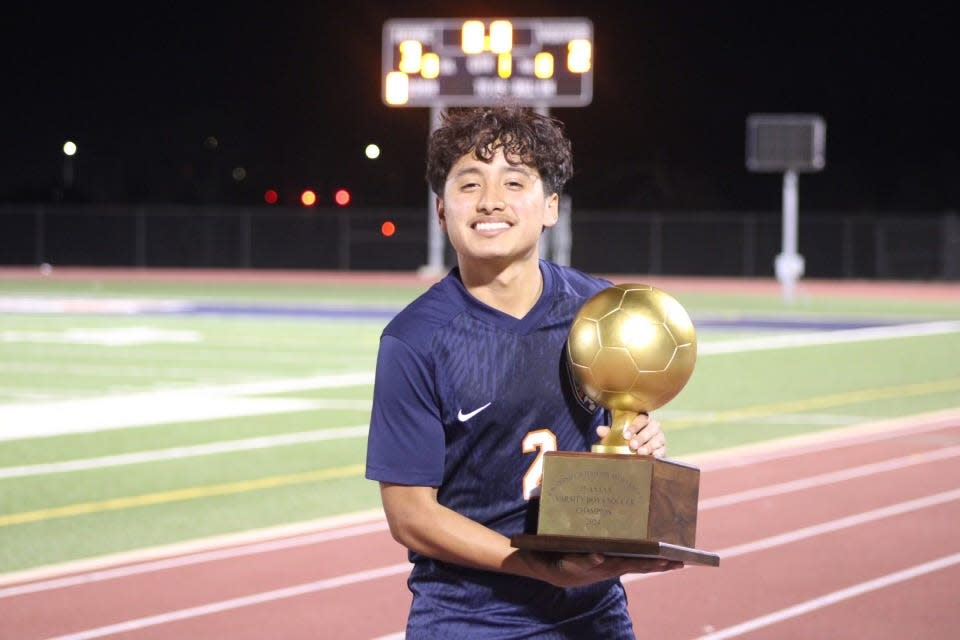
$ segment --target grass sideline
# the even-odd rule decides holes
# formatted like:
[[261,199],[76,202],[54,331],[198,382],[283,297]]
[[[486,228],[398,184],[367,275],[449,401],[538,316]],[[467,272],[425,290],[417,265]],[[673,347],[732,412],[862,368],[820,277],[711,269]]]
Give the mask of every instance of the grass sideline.
[[[9,423],[10,416],[51,416],[42,407],[72,407],[62,433],[41,437],[13,437],[0,440],[0,471],[86,461],[89,468],[0,477],[0,574],[14,575],[41,567],[277,528],[292,527],[380,507],[376,487],[361,477],[370,384],[379,333],[387,315],[324,315],[323,310],[396,310],[429,285],[430,279],[362,274],[232,274],[230,278],[211,272],[91,272],[58,270],[46,277],[0,270],[0,304],[68,301],[74,306],[56,311],[9,311],[0,312],[0,432],[33,427],[38,422]],[[880,339],[743,350],[701,356],[689,386],[658,414],[667,430],[672,457],[700,456],[712,451],[833,432],[855,425],[956,408],[960,403],[960,333],[954,330],[928,336],[890,333]],[[918,295],[909,297],[910,284],[870,283],[856,296],[850,283],[809,283],[793,305],[784,305],[773,282],[660,279],[624,275],[615,281],[649,281],[676,295],[698,323],[698,341],[705,346],[772,335],[816,335],[824,318],[897,326],[960,319],[960,288],[945,284],[948,296],[931,295],[945,286],[917,284]],[[207,301],[248,306],[247,312],[187,313],[150,311],[156,301]],[[249,312],[249,306],[311,308],[318,313],[304,316]],[[745,321],[755,317],[798,320],[794,328],[759,329]],[[96,462],[126,454],[141,460],[112,466]],[[89,431],[69,432],[83,418],[93,426]],[[95,428],[112,415],[112,427]],[[726,321],[722,328],[710,327],[716,318]]]

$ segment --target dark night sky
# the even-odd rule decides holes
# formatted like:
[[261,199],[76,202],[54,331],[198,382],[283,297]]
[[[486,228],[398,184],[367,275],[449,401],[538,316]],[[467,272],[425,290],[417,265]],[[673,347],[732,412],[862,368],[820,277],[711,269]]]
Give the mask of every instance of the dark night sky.
[[[75,197],[97,202],[259,202],[263,190],[272,186],[291,192],[309,184],[323,192],[344,184],[354,188],[356,204],[422,206],[426,195],[422,172],[428,110],[387,108],[380,100],[381,31],[384,20],[393,17],[587,16],[595,28],[594,101],[588,108],[552,110],[566,124],[574,145],[577,174],[568,189],[580,208],[779,210],[780,176],[751,174],[744,169],[744,119],[752,112],[820,113],[827,122],[827,169],[800,179],[801,208],[824,211],[941,211],[960,207],[960,167],[955,30],[960,12],[948,3],[913,3],[883,10],[873,3],[665,2],[388,3],[356,1],[330,6],[325,2],[169,3],[35,3],[6,9],[0,32],[5,97],[0,108],[4,146],[0,159],[0,201],[49,200],[62,174],[61,144],[68,138],[79,143]],[[378,142],[384,155],[373,163],[361,153],[366,142]],[[245,166],[248,177],[239,184],[229,178],[233,166]],[[203,146],[209,135],[221,143],[214,152]]]

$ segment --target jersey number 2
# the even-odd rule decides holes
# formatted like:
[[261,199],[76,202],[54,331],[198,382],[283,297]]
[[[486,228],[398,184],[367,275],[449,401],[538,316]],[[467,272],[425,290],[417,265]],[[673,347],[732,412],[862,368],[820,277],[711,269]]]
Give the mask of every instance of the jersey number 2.
[[557,439],[555,434],[548,429],[538,429],[527,434],[522,441],[522,449],[524,453],[537,452],[536,456],[523,477],[523,497],[528,500],[534,495],[541,483],[543,466],[543,457],[545,453],[557,450]]

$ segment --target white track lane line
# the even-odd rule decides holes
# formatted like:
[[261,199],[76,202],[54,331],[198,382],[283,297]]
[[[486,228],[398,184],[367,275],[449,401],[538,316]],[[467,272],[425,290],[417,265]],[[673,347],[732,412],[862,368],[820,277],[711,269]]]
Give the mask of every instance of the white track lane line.
[[[84,640],[103,637],[127,631],[169,623],[234,609],[265,603],[333,588],[359,583],[408,572],[410,568],[409,563],[400,563],[366,571],[357,572],[337,577],[173,611],[55,637],[47,640]],[[831,532],[922,509],[960,499],[960,489],[958,489],[900,503],[827,522],[725,549],[718,552],[722,558],[730,558],[776,547]],[[633,574],[624,577],[623,583],[634,582],[630,578],[640,579],[654,577],[660,574]]]
[[723,640],[736,637],[779,622],[792,618],[883,588],[952,566],[960,562],[960,553],[951,555],[848,587],[744,622],[736,625],[701,636],[698,640]]
[[388,526],[385,520],[381,519],[376,521],[332,530],[223,549],[218,549],[113,568],[88,572],[3,588],[0,588],[0,599],[120,578],[210,562],[271,552],[386,531]]
[[[887,506],[802,528],[723,549],[716,552],[724,561],[735,557],[769,549],[814,537],[927,508],[960,500],[960,489],[955,489]],[[651,573],[649,574],[631,574],[623,577],[622,582],[627,583],[654,577],[659,574]]]
[[700,501],[699,507],[701,511],[734,504],[837,483],[880,473],[899,470],[910,467],[960,456],[960,445],[930,451],[900,458],[896,458],[816,475],[805,478],[705,499]]
[[269,602],[382,578],[408,572],[411,566],[405,562],[369,570],[357,572],[328,579],[245,596],[147,617],[130,620],[115,624],[56,637],[48,640],[88,640],[158,625]]

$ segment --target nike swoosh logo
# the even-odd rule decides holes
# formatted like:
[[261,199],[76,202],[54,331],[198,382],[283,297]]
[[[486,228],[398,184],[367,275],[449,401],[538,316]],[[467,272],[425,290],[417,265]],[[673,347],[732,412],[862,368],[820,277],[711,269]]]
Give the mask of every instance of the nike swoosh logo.
[[481,412],[490,406],[493,402],[488,402],[487,404],[482,406],[475,410],[465,414],[462,410],[458,411],[458,415],[457,416],[459,421],[463,422],[467,421]]

